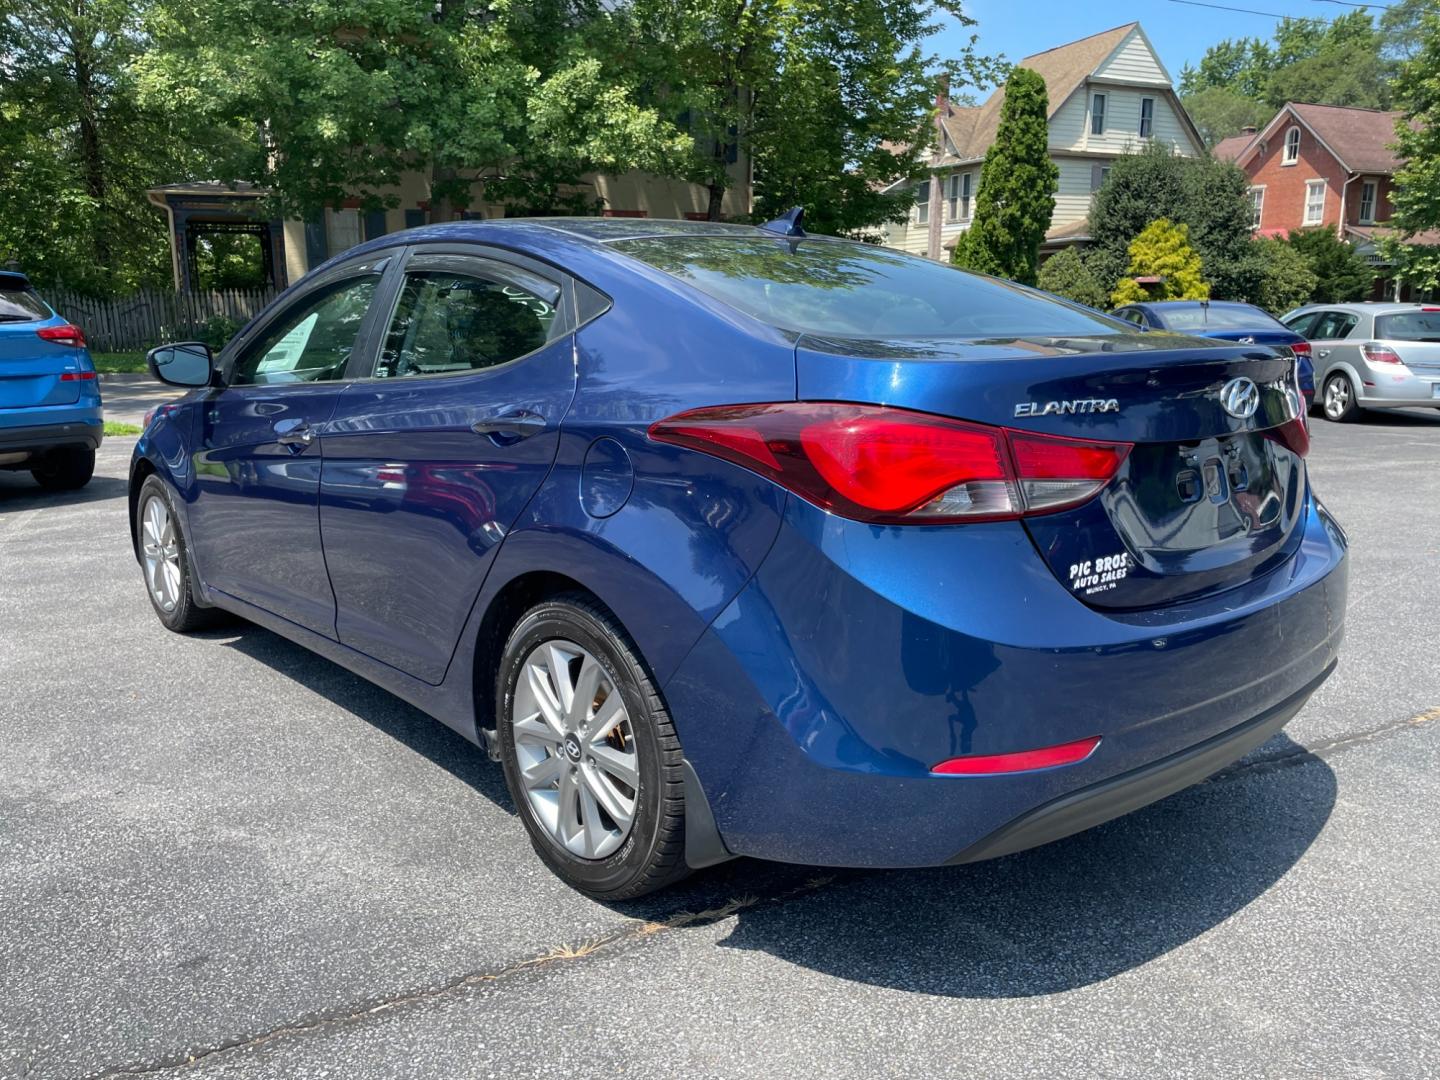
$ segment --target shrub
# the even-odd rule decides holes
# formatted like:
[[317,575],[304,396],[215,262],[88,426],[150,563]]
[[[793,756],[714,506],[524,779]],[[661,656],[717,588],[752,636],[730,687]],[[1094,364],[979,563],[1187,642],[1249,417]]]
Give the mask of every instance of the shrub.
[[1069,246],[1052,256],[1039,268],[1037,284],[1039,288],[1088,306],[1103,309],[1108,306],[1107,292],[1096,275],[1092,272],[1077,249]]
[[[1127,275],[1120,279],[1111,297],[1115,305],[1149,300],[1208,299],[1211,290],[1203,277],[1201,258],[1190,245],[1187,226],[1161,218],[1150,223],[1129,245],[1129,264]],[[1158,281],[1152,284],[1140,284],[1137,277],[1156,277]]]

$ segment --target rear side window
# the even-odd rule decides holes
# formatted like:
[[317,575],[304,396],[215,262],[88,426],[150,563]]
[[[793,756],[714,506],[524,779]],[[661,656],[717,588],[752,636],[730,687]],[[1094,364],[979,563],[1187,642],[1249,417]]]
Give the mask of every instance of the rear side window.
[[32,321],[49,319],[52,314],[49,308],[31,288],[20,288],[0,284],[0,322]]
[[407,267],[403,289],[389,328],[376,375],[382,377],[401,377],[474,371],[503,364],[543,347],[558,328],[556,316],[560,290],[555,284],[515,268],[473,258],[438,255],[415,257]]
[[1356,315],[1338,311],[1329,311],[1323,313],[1318,320],[1310,337],[1315,340],[1338,340],[1346,337],[1359,321]]
[[817,239],[795,240],[743,237],[669,236],[615,242],[611,247],[683,280],[711,296],[778,328],[831,337],[953,337],[972,339],[1048,336],[1108,335],[1138,331],[1124,323],[1007,282],[968,273],[940,263],[860,243]]
[[1435,312],[1412,312],[1379,316],[1376,320],[1376,338],[1390,340],[1425,342],[1440,342],[1440,309]]

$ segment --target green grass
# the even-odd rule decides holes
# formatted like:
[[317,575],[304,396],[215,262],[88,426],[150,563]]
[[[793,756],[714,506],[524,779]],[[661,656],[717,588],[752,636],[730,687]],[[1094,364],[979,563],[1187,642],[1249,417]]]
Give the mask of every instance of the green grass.
[[142,373],[146,371],[145,352],[91,353],[97,371],[108,374],[121,373]]
[[142,433],[142,428],[137,425],[112,421],[104,421],[104,436],[135,436]]

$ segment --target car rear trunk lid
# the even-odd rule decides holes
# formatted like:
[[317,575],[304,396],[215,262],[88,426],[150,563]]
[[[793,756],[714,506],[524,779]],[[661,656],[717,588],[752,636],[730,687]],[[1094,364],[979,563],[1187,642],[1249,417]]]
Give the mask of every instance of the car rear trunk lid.
[[[1264,347],[1158,333],[1070,338],[1015,338],[987,341],[802,338],[797,345],[797,388],[800,399],[873,402],[1045,434],[1134,443],[1120,471],[1097,497],[1073,509],[1024,518],[1024,527],[1053,574],[1084,603],[1103,608],[1145,608],[1231,588],[1269,571],[1294,553],[1307,482],[1303,459],[1279,435],[1279,428],[1300,416],[1293,358]],[[1239,378],[1253,381],[1259,402],[1252,416],[1234,416],[1223,404],[1222,391]]]

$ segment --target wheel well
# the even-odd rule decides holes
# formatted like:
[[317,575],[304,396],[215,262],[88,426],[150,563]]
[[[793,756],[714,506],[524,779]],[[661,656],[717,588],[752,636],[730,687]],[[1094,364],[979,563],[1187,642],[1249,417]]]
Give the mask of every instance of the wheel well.
[[157,471],[153,463],[142,457],[134,467],[131,474],[128,496],[128,521],[132,544],[132,548],[138,552],[138,536],[136,530],[136,512],[140,489],[147,477]]
[[488,606],[478,631],[473,668],[475,710],[477,730],[495,727],[494,706],[496,681],[503,652],[510,633],[525,613],[538,604],[556,595],[580,593],[610,611],[595,594],[575,580],[560,573],[538,571],[521,575],[505,585]]

